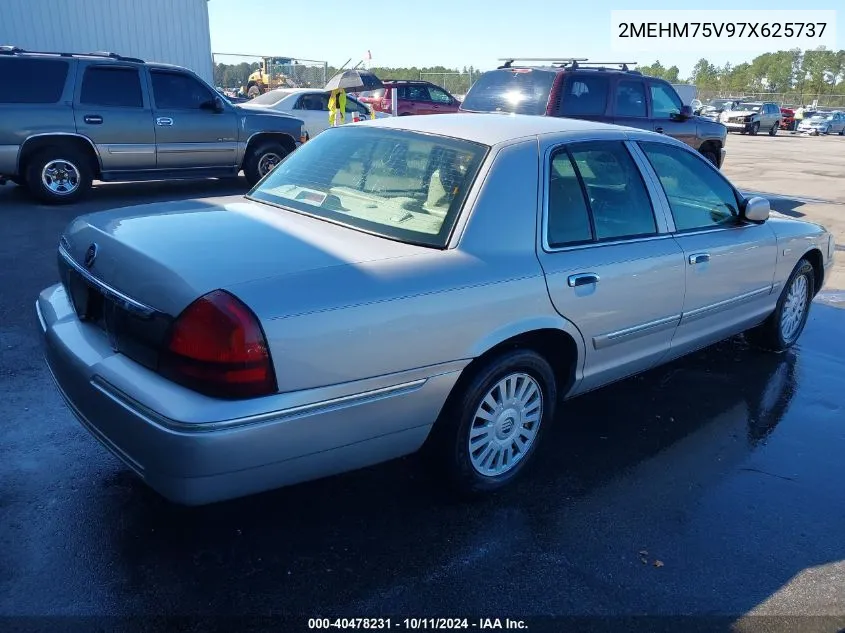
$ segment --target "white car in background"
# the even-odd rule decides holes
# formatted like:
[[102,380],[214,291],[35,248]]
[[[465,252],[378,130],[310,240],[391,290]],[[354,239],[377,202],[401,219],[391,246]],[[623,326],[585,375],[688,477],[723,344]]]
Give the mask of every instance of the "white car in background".
[[[268,91],[241,105],[251,109],[269,109],[294,116],[304,122],[303,130],[312,138],[330,127],[328,106],[330,95],[330,91],[312,88],[281,88]],[[351,95],[347,95],[344,123],[349,123],[354,121],[356,112],[361,121],[369,119],[371,111],[368,106],[362,103]],[[377,111],[376,118],[383,118],[391,116]]]
[[803,119],[798,126],[798,132],[817,135],[826,134],[832,134],[845,135],[845,113],[837,111],[833,112],[820,112],[808,118]]

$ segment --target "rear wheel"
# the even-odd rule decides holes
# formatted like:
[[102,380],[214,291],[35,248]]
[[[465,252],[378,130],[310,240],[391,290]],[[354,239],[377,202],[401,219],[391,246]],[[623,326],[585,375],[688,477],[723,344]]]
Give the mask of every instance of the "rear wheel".
[[769,131],[769,135],[774,137],[777,133],[779,128],[779,123],[776,122]]
[[243,164],[243,171],[248,182],[252,187],[256,184],[285,158],[289,152],[279,141],[266,141],[259,142],[249,150]]
[[72,146],[56,145],[39,150],[28,160],[25,172],[27,185],[32,194],[44,202],[51,204],[69,204],[77,201],[87,194],[92,185],[93,173],[90,157]]
[[544,358],[533,350],[517,349],[492,358],[479,367],[468,381],[451,395],[433,430],[426,447],[437,474],[444,476],[451,487],[464,494],[476,494],[494,491],[507,485],[523,472],[536,452],[541,434],[553,418],[557,394],[553,370]]
[[775,310],[764,323],[745,333],[746,337],[752,344],[770,351],[781,352],[791,347],[799,338],[806,324],[812,299],[815,293],[815,279],[813,266],[808,260],[802,259],[798,263],[789,278],[778,300]]

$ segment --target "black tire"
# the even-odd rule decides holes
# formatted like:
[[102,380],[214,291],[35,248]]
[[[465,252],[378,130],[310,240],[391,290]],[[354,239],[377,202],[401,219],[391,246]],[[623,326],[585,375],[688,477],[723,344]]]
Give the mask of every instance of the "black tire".
[[[48,204],[58,205],[75,203],[85,197],[91,189],[94,174],[91,157],[74,146],[57,144],[37,151],[27,162],[25,170],[25,178],[29,190],[36,198]],[[53,180],[56,184],[56,189],[51,189],[47,184],[48,177],[43,176],[45,169],[52,164],[56,165],[57,174],[64,175],[66,184],[62,185],[60,179]]]
[[[762,349],[777,352],[782,352],[792,347],[801,335],[806,324],[812,300],[815,294],[815,278],[813,266],[807,259],[801,259],[789,277],[779,298],[774,311],[762,324],[746,332],[746,339],[752,344]],[[797,329],[784,335],[784,330],[782,326],[784,311],[791,309],[787,304],[787,298],[794,284],[799,277],[803,277],[806,284],[806,298],[804,302],[803,309]]]
[[[516,349],[491,358],[475,370],[468,380],[459,384],[450,396],[435,425],[424,451],[436,475],[446,481],[452,491],[465,495],[473,496],[495,491],[509,484],[523,472],[534,456],[546,429],[554,418],[557,390],[554,373],[548,362],[534,350]],[[528,375],[539,388],[540,412],[536,435],[521,457],[508,453],[514,461],[510,469],[499,475],[484,475],[473,466],[469,444],[471,430],[482,401],[499,382],[511,375]],[[522,439],[519,429],[528,427],[512,421],[507,427],[509,417],[502,419],[502,428],[491,422],[490,432],[507,431]]]
[[845,134],[845,127],[843,127],[843,128],[839,133],[840,136],[844,136]]
[[758,135],[760,126],[760,122],[757,122],[753,123],[749,131],[750,135],[754,136]]
[[716,152],[708,149],[709,150],[700,151],[701,155],[718,168],[719,167],[718,162],[718,158]]
[[776,122],[769,131],[769,135],[774,137],[777,133],[779,129],[779,124],[780,123]]
[[254,186],[270,171],[266,171],[267,165],[265,161],[275,162],[273,166],[277,165],[282,160],[290,153],[280,142],[270,140],[257,143],[249,149],[243,163],[243,168],[244,174],[250,186]]

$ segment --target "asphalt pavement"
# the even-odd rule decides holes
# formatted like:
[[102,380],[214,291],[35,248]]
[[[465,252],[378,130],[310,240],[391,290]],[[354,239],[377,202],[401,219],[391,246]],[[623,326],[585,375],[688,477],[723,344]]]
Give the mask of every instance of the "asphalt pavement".
[[[463,617],[512,619],[567,615],[581,620],[529,620],[529,630],[572,630],[604,623],[617,630],[632,630],[624,616],[656,615],[644,628],[674,623],[670,616],[696,616],[674,630],[715,630],[717,624],[740,630],[840,630],[845,628],[845,494],[845,293],[829,287],[814,305],[800,344],[783,355],[766,354],[750,349],[741,337],[567,403],[548,436],[533,471],[511,489],[479,502],[459,503],[442,494],[413,457],[240,500],[199,508],[176,507],[152,492],[81,427],[63,405],[44,366],[33,304],[38,291],[56,280],[55,251],[60,230],[78,213],[157,200],[201,197],[212,200],[242,194],[245,183],[101,184],[89,201],[72,209],[36,206],[22,192],[0,186],[0,442],[0,619],[0,629],[115,630],[118,623],[164,626],[160,620],[79,620],[80,616],[259,616],[280,631],[307,630],[307,617],[393,617],[392,629],[403,628],[401,618]],[[791,201],[785,211],[814,217],[816,203]],[[245,620],[229,620],[226,628],[249,630]],[[212,630],[212,622],[205,619],[190,630]],[[730,138],[731,146],[766,140]],[[831,213],[830,200],[819,203],[820,213]]]

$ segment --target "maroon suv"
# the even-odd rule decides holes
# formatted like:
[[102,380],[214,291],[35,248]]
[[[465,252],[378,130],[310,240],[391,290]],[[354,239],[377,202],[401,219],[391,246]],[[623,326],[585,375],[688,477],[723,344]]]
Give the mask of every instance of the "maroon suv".
[[377,111],[392,114],[392,97],[398,90],[398,116],[409,115],[418,115],[448,113],[457,112],[461,103],[444,89],[430,82],[411,80],[388,80],[383,82],[385,88],[361,94],[359,100],[370,105]]
[[483,73],[470,89],[461,106],[461,111],[478,112],[502,112],[584,119],[655,131],[679,139],[697,150],[717,167],[721,167],[725,158],[726,127],[718,122],[694,115],[690,106],[684,104],[673,86],[665,80],[645,75],[622,64],[617,68],[588,63],[579,64],[577,60],[542,60],[550,63],[539,66],[515,66],[513,58],[497,69]]

